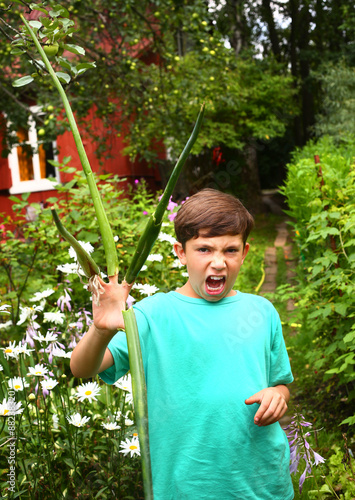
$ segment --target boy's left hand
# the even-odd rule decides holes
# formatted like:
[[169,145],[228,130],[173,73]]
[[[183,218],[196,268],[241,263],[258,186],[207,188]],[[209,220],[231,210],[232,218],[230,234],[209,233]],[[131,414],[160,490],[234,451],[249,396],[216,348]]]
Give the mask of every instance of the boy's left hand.
[[286,399],[288,390],[286,386],[278,386],[264,389],[245,400],[245,404],[250,405],[258,402],[260,406],[254,417],[254,423],[259,426],[266,426],[277,422],[285,413],[287,409],[287,403]]

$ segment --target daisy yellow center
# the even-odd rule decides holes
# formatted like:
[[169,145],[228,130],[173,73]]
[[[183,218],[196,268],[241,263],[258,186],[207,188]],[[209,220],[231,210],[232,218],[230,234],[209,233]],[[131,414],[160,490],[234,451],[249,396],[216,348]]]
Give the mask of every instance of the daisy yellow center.
[[6,415],[9,411],[10,410],[6,409],[4,411],[4,415]]
[[52,386],[47,386],[47,389],[52,389]]
[[40,375],[43,373],[40,371],[35,372],[36,375]]
[[19,389],[22,387],[19,385],[15,385],[14,387],[15,389]]
[[91,390],[87,390],[85,393],[85,395],[89,396],[90,394],[91,396],[92,392]]
[[12,351],[12,349],[11,348],[7,348],[6,350],[5,348],[5,353],[11,353]]
[[137,446],[133,445],[132,444],[129,448],[132,450],[134,450],[138,448]]

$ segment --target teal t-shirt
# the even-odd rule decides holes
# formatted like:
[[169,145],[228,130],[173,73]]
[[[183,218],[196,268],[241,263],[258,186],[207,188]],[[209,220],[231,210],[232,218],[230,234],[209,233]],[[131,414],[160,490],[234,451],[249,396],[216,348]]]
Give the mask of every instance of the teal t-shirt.
[[[159,293],[143,300],[134,306],[139,332],[148,391],[149,430],[154,494],[155,500],[289,500],[293,498],[293,489],[289,471],[289,447],[286,435],[278,423],[263,427],[255,426],[253,419],[259,404],[248,406],[243,401],[265,387],[290,383],[293,379],[278,314],[272,304],[263,297],[238,292],[235,296],[224,298],[217,302],[208,302],[203,299],[187,297],[177,292]],[[129,367],[125,332],[118,332],[108,346],[114,358],[114,365],[99,375],[104,381],[111,384],[127,372]]]

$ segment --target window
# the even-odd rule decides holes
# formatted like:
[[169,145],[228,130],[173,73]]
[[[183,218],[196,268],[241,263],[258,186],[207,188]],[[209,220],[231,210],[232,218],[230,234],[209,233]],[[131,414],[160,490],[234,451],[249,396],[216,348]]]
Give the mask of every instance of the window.
[[[33,117],[30,117],[27,127],[22,127],[17,131],[18,143],[12,149],[8,157],[9,165],[12,177],[12,186],[10,189],[10,194],[17,194],[27,192],[43,191],[55,189],[55,183],[48,179],[54,179],[59,182],[59,171],[48,162],[51,160],[57,160],[56,153],[56,141],[52,142],[47,142],[39,138],[37,132],[39,127]],[[30,108],[33,113],[40,114],[40,109],[37,105]]]

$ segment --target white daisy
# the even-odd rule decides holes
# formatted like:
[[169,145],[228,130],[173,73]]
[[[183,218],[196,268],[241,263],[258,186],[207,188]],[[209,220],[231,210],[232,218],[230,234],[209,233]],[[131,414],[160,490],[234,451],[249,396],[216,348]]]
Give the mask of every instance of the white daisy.
[[69,423],[77,427],[81,427],[89,421],[91,419],[88,417],[81,417],[79,413],[77,413],[66,417]]
[[122,377],[115,382],[114,385],[119,388],[125,391],[132,392],[132,386],[131,375],[129,372],[128,374]]
[[8,321],[4,323],[0,323],[0,329],[5,329],[13,324],[11,320]]
[[58,357],[65,358],[69,358],[70,360],[73,351],[69,351],[67,352],[64,350],[57,347],[55,347],[52,351],[52,355]]
[[[56,269],[60,271],[65,274],[77,274],[78,272],[78,264],[76,263],[67,263],[63,265],[58,265]],[[80,274],[84,275],[84,273],[79,267],[79,270]]]
[[0,305],[0,312],[1,312],[5,313],[10,314],[10,311],[7,311],[6,309],[11,307],[10,305],[4,304],[5,305]]
[[184,267],[183,264],[181,264],[180,260],[176,259],[175,259],[172,264],[172,267],[175,268],[180,268]]
[[54,429],[58,429],[59,427],[59,418],[57,414],[53,414],[52,417],[53,427]]
[[102,423],[102,427],[103,427],[107,430],[117,430],[121,428],[116,422],[111,422],[107,423]]
[[4,366],[0,365],[0,371],[3,371],[3,367]]
[[176,244],[176,239],[172,236],[166,233],[162,232],[160,232],[158,236],[158,240],[162,241],[166,241],[168,242],[172,245],[174,245],[175,242]]
[[134,284],[132,288],[138,289],[140,293],[146,295],[150,296],[159,290],[159,288],[154,285],[144,284]]
[[154,262],[154,261],[161,262],[163,260],[163,256],[160,254],[152,254],[148,256],[147,261]]
[[134,423],[135,422],[130,419],[126,417],[125,420],[125,425],[128,426],[132,426]]
[[[94,247],[88,242],[79,241],[79,243],[84,250],[88,253],[90,254],[94,251]],[[75,259],[76,262],[77,260],[77,256],[75,251],[71,246],[69,249],[69,254],[71,258]]]
[[18,322],[17,321],[17,325],[21,325],[22,324],[29,318],[35,314],[35,312],[39,311],[43,311],[45,305],[41,304],[40,305],[36,305],[32,307],[21,307],[20,305],[20,318]]
[[42,380],[40,381],[42,388],[48,390],[48,391],[53,389],[57,384],[58,386],[58,381],[54,380],[56,379],[49,378],[46,380]]
[[26,387],[29,387],[29,384],[23,379],[19,377],[15,377],[13,378],[8,380],[8,384],[11,389],[16,391],[23,390],[25,386]]
[[19,342],[17,349],[18,354],[22,354],[25,355],[30,356],[32,351],[34,351],[34,349],[28,349],[27,347],[27,343],[22,344]]
[[123,449],[119,450],[120,452],[125,454],[126,455],[130,453],[131,457],[135,455],[140,455],[140,448],[139,441],[137,437],[133,437],[132,439],[126,438],[126,440],[125,441],[121,441],[120,446]]
[[47,332],[45,336],[42,335],[44,334],[38,333],[38,334],[33,336],[33,339],[35,339],[41,342],[54,342],[57,340],[58,336],[58,334],[51,332]]
[[21,400],[18,404],[10,400],[8,402],[5,397],[1,405],[0,403],[0,416],[9,416],[19,414],[23,412],[25,408],[21,408],[22,405]]
[[52,322],[56,324],[63,324],[64,322],[65,314],[59,311],[55,311],[57,312],[44,312],[44,322]]
[[79,399],[77,400],[81,402],[87,400],[91,401],[93,400],[97,401],[96,397],[100,392],[100,388],[97,382],[88,382],[84,384],[81,384],[83,385],[77,387],[76,397]]
[[49,288],[41,292],[36,292],[34,295],[29,301],[34,302],[39,302],[56,292],[52,289],[49,289]]
[[27,376],[43,376],[47,374],[48,370],[46,367],[41,364],[36,364],[35,367],[29,367],[29,374],[28,372]]
[[131,392],[127,392],[125,398],[125,402],[132,405],[134,404],[133,398],[133,394]]
[[4,354],[8,360],[10,358],[18,358],[18,350],[16,346],[16,342],[15,341],[13,342],[10,341],[8,346],[4,348],[0,348],[4,351]]

